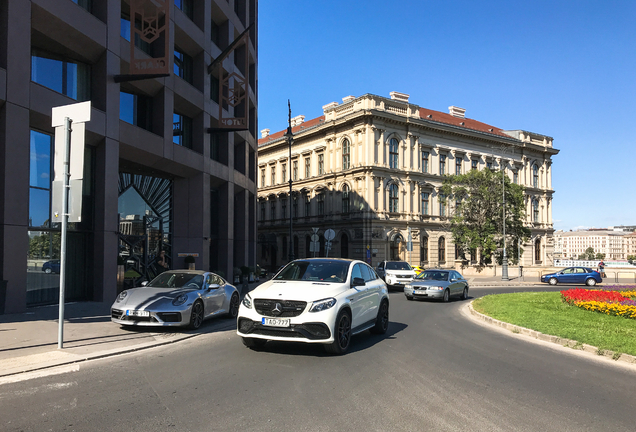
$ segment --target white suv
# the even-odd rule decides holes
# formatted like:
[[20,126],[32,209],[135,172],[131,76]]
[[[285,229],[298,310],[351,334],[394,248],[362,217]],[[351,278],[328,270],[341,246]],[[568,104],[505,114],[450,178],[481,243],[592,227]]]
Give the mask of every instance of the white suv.
[[302,342],[323,344],[328,353],[343,354],[349,349],[351,336],[366,330],[380,334],[386,333],[389,322],[389,301],[387,287],[371,267],[362,261],[325,258],[311,258],[292,261],[271,280],[262,284],[246,295],[239,309],[237,325],[237,333],[248,348],[260,348],[269,340]]
[[378,265],[377,272],[385,281],[388,286],[402,288],[411,282],[416,277],[416,273],[408,263],[403,261],[383,261]]

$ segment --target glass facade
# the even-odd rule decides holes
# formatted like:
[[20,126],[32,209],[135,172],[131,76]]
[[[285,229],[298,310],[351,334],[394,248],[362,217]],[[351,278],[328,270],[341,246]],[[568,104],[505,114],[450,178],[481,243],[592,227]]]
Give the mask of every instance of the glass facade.
[[66,59],[56,55],[33,49],[31,59],[31,80],[50,89],[65,95],[79,102],[90,100],[90,66],[86,64]]

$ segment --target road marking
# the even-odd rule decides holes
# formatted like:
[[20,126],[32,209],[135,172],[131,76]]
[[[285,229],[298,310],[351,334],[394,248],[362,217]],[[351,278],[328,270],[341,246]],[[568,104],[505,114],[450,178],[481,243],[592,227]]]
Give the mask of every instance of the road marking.
[[0,380],[0,385],[19,382],[27,380],[72,372],[76,372],[80,370],[80,364],[71,364],[73,365],[62,366],[44,370],[40,371],[27,372],[9,376],[1,377]]

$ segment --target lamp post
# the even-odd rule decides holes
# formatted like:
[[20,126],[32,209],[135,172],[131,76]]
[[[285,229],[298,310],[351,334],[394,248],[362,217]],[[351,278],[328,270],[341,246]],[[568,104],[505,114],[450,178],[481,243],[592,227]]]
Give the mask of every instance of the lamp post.
[[293,136],[291,124],[291,111],[290,102],[288,99],[288,107],[289,111],[288,118],[288,127],[285,136],[287,140],[289,147],[289,161],[288,159],[289,167],[289,226],[289,253],[288,258],[290,262],[294,260],[293,239],[293,222],[292,195],[292,162],[291,160],[292,154]]
[[502,281],[509,281],[508,270],[508,261],[506,251],[506,236],[505,232],[506,224],[506,212],[505,185],[505,169],[503,157],[501,161],[502,181],[502,193],[503,203],[502,207],[503,227],[503,245],[502,268]]

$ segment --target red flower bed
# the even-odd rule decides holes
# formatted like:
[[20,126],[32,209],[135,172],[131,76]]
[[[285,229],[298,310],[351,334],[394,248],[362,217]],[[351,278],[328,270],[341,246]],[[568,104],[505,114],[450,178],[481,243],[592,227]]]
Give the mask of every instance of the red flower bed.
[[578,302],[585,301],[595,301],[611,303],[612,302],[619,302],[630,299],[615,291],[601,291],[576,288],[577,289],[572,289],[561,291],[561,294],[564,301],[572,305]]

